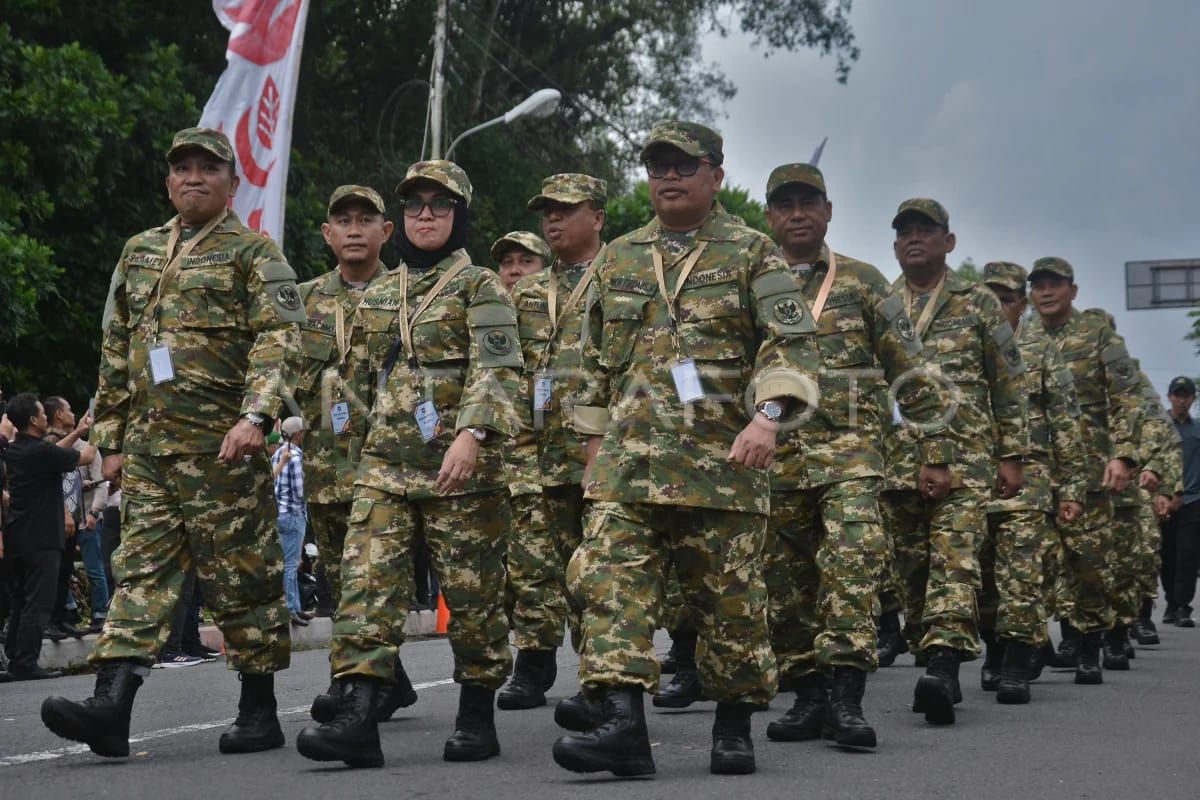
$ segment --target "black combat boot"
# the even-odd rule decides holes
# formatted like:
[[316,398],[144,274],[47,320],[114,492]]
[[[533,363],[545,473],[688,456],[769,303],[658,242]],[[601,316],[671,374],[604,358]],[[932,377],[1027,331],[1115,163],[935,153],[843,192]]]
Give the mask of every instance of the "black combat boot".
[[834,668],[833,681],[823,727],[823,738],[834,740],[840,746],[852,748],[874,748],[877,743],[876,733],[863,717],[862,700],[865,689],[866,671],[851,667],[839,666]]
[[879,667],[886,667],[891,666],[899,655],[909,652],[908,644],[902,634],[898,611],[882,613],[877,630],[877,652]]
[[601,700],[589,697],[589,691],[585,689],[575,695],[560,701],[555,707],[554,718],[556,724],[565,729],[579,732],[590,731],[600,726],[604,720]]
[[237,716],[233,724],[219,738],[219,751],[226,754],[258,752],[281,747],[286,743],[277,715],[277,703],[274,693],[274,674],[259,675],[240,672],[241,690]]
[[375,711],[376,722],[387,722],[399,708],[405,708],[417,703],[417,694],[397,654],[394,666],[394,682],[381,690],[378,695]]
[[654,774],[656,769],[652,758],[643,705],[643,689],[639,686],[618,686],[600,688],[602,721],[598,727],[581,734],[564,736],[556,741],[552,751],[555,762],[565,769],[582,773],[608,771],[622,777]]
[[[546,650],[523,649],[518,651],[511,680],[499,693],[497,699],[497,706],[504,710],[516,710],[529,709],[546,705],[545,691],[553,684],[557,669],[554,649]],[[549,685],[545,684],[549,676]]]
[[676,655],[676,646],[673,638],[672,644],[669,650],[660,660],[659,665],[661,674],[675,674],[678,666]]
[[383,683],[377,679],[354,676],[340,680],[341,694],[338,701],[336,715],[332,720],[319,726],[305,727],[296,738],[296,749],[302,755],[314,761],[342,761],[351,767],[382,767],[384,763],[375,716],[378,694],[383,690]]
[[313,720],[319,723],[326,723],[330,721],[336,716],[341,692],[341,685],[337,679],[331,678],[330,685],[325,692],[316,696],[310,709],[310,715]]
[[1081,632],[1067,620],[1060,620],[1060,626],[1061,640],[1054,660],[1052,665],[1056,668],[1066,669],[1075,668],[1081,639]]
[[996,697],[997,702],[1004,704],[1026,704],[1030,702],[1029,673],[1030,663],[1036,656],[1036,649],[1028,643],[1017,640],[1007,640],[1005,643],[1003,664]]
[[981,631],[981,637],[986,645],[985,656],[981,671],[981,688],[985,691],[996,691],[999,685],[1002,666],[1004,662],[1004,640],[998,639],[994,631]]
[[954,704],[961,701],[961,691],[958,686],[959,652],[949,647],[938,645],[927,647],[928,664],[926,672],[918,681],[915,688],[913,710],[924,714],[927,722],[934,724],[945,725],[953,724],[955,720]]
[[696,702],[707,699],[700,682],[696,664],[696,645],[698,636],[696,632],[678,633],[674,634],[677,669],[671,681],[653,695],[652,702],[655,707],[670,708],[685,708]]
[[1103,669],[1126,671],[1130,669],[1129,660],[1125,653],[1125,644],[1127,640],[1126,626],[1117,625],[1104,633],[1102,649],[1103,657]]
[[751,737],[751,715],[759,707],[749,703],[734,703],[718,702],[712,731],[713,745],[710,754],[710,773],[715,774],[749,774],[754,772],[756,768],[753,744]]
[[1028,669],[1028,677],[1030,681],[1036,680],[1040,677],[1044,667],[1053,663],[1056,656],[1056,652],[1052,643],[1049,639],[1039,646],[1032,649]]
[[149,669],[127,661],[106,661],[99,667],[93,696],[79,703],[60,697],[49,697],[42,703],[41,718],[46,727],[60,737],[84,743],[97,755],[109,757],[129,756],[129,729],[133,700]]
[[1159,645],[1160,641],[1155,624],[1152,619],[1152,613],[1154,606],[1153,599],[1148,598],[1143,600],[1138,617],[1133,624],[1132,633],[1139,645]]
[[1100,655],[1102,635],[1099,631],[1081,635],[1078,652],[1078,656],[1074,681],[1077,684],[1094,685],[1103,683],[1102,669],[1100,663]]
[[445,742],[443,760],[453,762],[480,761],[499,755],[500,748],[494,723],[495,690],[475,684],[465,683],[461,685],[459,707],[455,722],[455,730]]
[[822,732],[822,724],[828,700],[825,677],[821,673],[811,672],[795,679],[792,685],[796,695],[796,699],[791,709],[784,714],[780,719],[770,722],[767,727],[767,737],[774,741],[801,741],[819,738]]

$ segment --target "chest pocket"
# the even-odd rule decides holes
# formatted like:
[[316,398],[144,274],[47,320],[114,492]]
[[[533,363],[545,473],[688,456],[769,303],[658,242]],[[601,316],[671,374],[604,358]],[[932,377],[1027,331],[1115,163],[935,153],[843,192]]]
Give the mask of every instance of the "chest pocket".
[[973,319],[967,317],[962,323],[939,328],[935,324],[924,338],[926,351],[933,350],[933,361],[939,366],[946,377],[958,384],[985,383],[986,379],[982,357],[982,344],[977,332]]
[[719,282],[684,289],[678,299],[679,334],[684,356],[703,361],[739,359],[745,357],[745,347],[741,330],[742,304],[738,281]]
[[817,340],[824,364],[829,368],[838,369],[868,365],[871,360],[870,343],[861,305],[854,303],[832,308],[826,307],[818,323]]
[[456,295],[433,303],[419,318],[413,329],[413,346],[420,362],[424,364],[468,359],[470,340],[465,310]]
[[610,369],[620,368],[626,365],[630,358],[644,319],[646,305],[651,297],[642,294],[616,291],[611,291],[602,296],[603,318],[604,327],[599,357],[601,365]]
[[240,321],[234,288],[234,277],[232,264],[218,267],[186,268],[179,271],[178,284],[183,305],[178,314],[178,318],[182,327],[214,329],[237,327]]
[[1095,378],[1092,369],[1096,354],[1089,348],[1077,348],[1069,350],[1064,348],[1062,355],[1063,359],[1073,378],[1075,394],[1080,408],[1085,407],[1106,404],[1105,391],[1101,381]]
[[138,266],[130,266],[127,271],[125,282],[126,301],[131,325],[137,325],[142,319],[161,274],[161,270]]
[[356,318],[356,326],[361,324],[368,351],[368,359],[372,372],[381,368],[393,344],[399,336],[398,315],[396,309],[386,308],[373,308],[365,307],[360,309]]
[[301,331],[302,345],[305,357],[302,367],[301,383],[304,390],[311,391],[314,387],[318,377],[326,365],[333,365],[336,341],[334,335],[321,330],[304,327]]
[[548,345],[550,336],[550,321],[548,313],[529,310],[519,310],[518,315],[518,333],[526,364],[532,365]]

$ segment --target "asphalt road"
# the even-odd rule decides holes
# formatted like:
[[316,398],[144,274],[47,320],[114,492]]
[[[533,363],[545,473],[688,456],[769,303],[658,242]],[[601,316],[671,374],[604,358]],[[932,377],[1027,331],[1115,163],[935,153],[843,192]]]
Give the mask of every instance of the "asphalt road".
[[[387,766],[373,771],[310,763],[293,750],[295,735],[309,722],[307,710],[313,695],[327,685],[327,651],[295,653],[292,667],[279,675],[277,691],[288,747],[262,754],[223,757],[216,749],[217,738],[236,711],[237,682],[222,662],[183,669],[155,670],[140,691],[134,711],[132,757],[106,760],[48,733],[39,720],[40,700],[50,692],[80,698],[91,694],[92,676],[0,685],[0,795],[4,800],[105,797],[170,799],[223,797],[504,798],[716,798],[730,800],[731,792],[753,793],[754,798],[965,798],[992,799],[1145,798],[1190,800],[1200,796],[1200,629],[1160,628],[1162,645],[1140,649],[1130,672],[1106,672],[1102,687],[1074,686],[1071,672],[1047,671],[1034,686],[1031,706],[1001,706],[978,686],[978,663],[963,665],[965,700],[953,727],[935,728],[908,709],[919,672],[908,655],[869,680],[864,711],[881,739],[876,753],[847,753],[820,742],[777,744],[765,739],[765,724],[790,706],[791,696],[780,697],[754,723],[758,773],[742,777],[716,777],[707,772],[713,703],[702,703],[676,713],[647,709],[658,774],[651,778],[622,781],[607,775],[579,776],[556,767],[549,748],[560,733],[552,721],[552,703],[577,691],[575,655],[560,652],[560,677],[548,707],[522,712],[496,711],[502,756],[479,764],[447,764],[440,759],[443,741],[452,729],[457,699],[448,644],[441,640],[412,641],[403,648],[404,661],[421,699],[380,728]],[[660,653],[669,644],[660,632]]]

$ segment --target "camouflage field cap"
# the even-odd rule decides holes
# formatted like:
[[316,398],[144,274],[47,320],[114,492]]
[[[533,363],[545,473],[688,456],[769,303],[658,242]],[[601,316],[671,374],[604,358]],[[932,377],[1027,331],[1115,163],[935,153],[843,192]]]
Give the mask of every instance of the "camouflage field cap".
[[429,160],[415,163],[408,168],[405,178],[396,188],[397,194],[403,194],[415,184],[425,181],[431,181],[440,185],[463,199],[466,205],[470,205],[473,190],[469,178],[463,169],[453,162],[445,160]]
[[548,244],[540,237],[529,231],[512,231],[497,239],[491,248],[490,253],[494,261],[499,262],[504,254],[514,249],[521,249],[542,257],[544,262],[548,264],[551,259],[551,253]]
[[791,184],[797,184],[807,186],[819,191],[823,195],[827,193],[823,175],[816,166],[806,163],[794,163],[777,166],[770,174],[767,184],[767,199],[770,200],[777,190]]
[[1029,280],[1033,280],[1039,273],[1047,273],[1055,275],[1074,281],[1074,274],[1072,266],[1064,259],[1057,257],[1043,257],[1035,261],[1029,275]]
[[649,138],[642,150],[640,157],[644,160],[655,145],[670,145],[693,157],[707,157],[716,165],[723,163],[723,139],[717,131],[697,123],[673,120],[660,122],[654,125]]
[[1023,291],[1027,276],[1026,271],[1021,265],[1009,262],[989,262],[984,266],[983,279],[985,284],[998,286],[1015,291]]
[[607,182],[589,175],[577,173],[561,173],[545,178],[542,184],[541,193],[529,200],[527,206],[529,210],[540,211],[549,200],[571,205],[589,201],[602,207],[607,203]]
[[361,200],[381,214],[386,214],[386,209],[382,197],[372,188],[360,185],[343,185],[336,188],[331,195],[328,205],[328,214],[332,216],[336,207],[346,201],[354,199]]
[[234,151],[228,139],[224,133],[212,128],[193,127],[178,131],[174,136],[171,146],[166,155],[166,161],[170,164],[181,151],[198,148],[207,151],[222,161],[229,163],[235,163]]
[[948,228],[949,222],[949,216],[944,206],[935,200],[926,198],[912,198],[902,202],[891,224],[894,229],[898,229],[901,218],[908,214],[916,214],[927,218],[939,225]]

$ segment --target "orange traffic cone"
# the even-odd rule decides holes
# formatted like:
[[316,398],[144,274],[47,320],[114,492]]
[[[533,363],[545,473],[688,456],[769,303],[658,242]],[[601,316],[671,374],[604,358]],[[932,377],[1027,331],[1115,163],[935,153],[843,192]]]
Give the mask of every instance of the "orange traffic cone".
[[438,603],[436,621],[436,633],[443,634],[447,633],[450,614],[449,610],[445,602],[443,593],[439,592],[438,597]]

